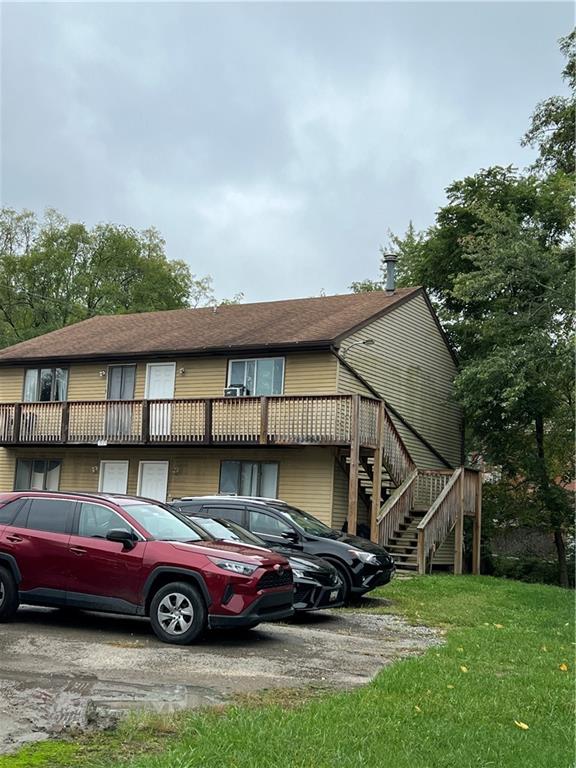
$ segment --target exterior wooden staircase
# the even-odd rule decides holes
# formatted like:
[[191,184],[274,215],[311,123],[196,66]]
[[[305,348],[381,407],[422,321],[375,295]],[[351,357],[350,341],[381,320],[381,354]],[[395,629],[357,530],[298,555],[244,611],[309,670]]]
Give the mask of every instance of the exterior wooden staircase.
[[[417,469],[383,402],[379,425],[380,435],[378,446],[371,457],[360,455],[341,460],[341,464],[349,475],[351,488],[356,484],[358,495],[371,510],[371,538],[387,548],[394,558],[399,569],[416,571],[423,574],[431,571],[435,564],[453,565],[454,573],[462,573],[464,516],[473,517],[473,573],[480,573],[480,543],[482,476],[478,471],[463,467],[441,470]],[[352,530],[356,528],[355,518]]]

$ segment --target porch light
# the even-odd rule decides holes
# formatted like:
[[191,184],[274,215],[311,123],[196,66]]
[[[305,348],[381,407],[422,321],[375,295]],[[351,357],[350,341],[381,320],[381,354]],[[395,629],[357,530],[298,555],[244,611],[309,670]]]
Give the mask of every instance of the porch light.
[[367,346],[371,346],[375,343],[375,339],[371,338],[367,338],[369,339],[355,341],[344,349],[341,354],[342,359],[345,359],[347,354],[353,347],[361,345]]
[[99,371],[99,375],[101,378],[105,378],[107,374],[106,370],[104,369],[103,369]]

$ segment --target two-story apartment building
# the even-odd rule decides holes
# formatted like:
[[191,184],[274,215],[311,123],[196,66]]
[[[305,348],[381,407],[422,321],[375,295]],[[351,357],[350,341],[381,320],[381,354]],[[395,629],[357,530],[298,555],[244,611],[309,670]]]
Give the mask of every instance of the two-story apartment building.
[[[413,513],[422,515],[462,464],[461,410],[451,397],[456,360],[424,291],[416,288],[382,292],[93,318],[0,351],[0,490],[27,489],[110,491],[167,499],[181,496],[227,493],[278,497],[307,510],[335,528],[364,526],[392,547],[394,535],[410,528]],[[425,547],[428,558],[455,527],[451,518]],[[404,560],[410,565],[416,554],[407,544]]]

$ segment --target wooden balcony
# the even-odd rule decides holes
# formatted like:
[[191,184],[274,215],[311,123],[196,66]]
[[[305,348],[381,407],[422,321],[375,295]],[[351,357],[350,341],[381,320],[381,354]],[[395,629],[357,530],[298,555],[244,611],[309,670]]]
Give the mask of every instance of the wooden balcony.
[[315,395],[194,399],[44,402],[0,404],[0,446],[38,445],[216,445],[311,445],[344,446],[355,443],[360,447],[374,449],[378,441],[380,401],[356,395]]

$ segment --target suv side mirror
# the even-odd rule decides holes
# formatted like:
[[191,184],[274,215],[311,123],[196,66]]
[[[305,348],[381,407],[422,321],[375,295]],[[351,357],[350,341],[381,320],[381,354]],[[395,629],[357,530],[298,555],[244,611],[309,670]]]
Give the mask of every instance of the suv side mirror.
[[137,537],[132,531],[124,529],[110,529],[106,535],[106,539],[110,541],[121,543],[124,549],[129,550],[134,548]]
[[296,543],[299,541],[299,537],[296,531],[292,530],[282,532],[282,538],[283,538],[294,543]]

